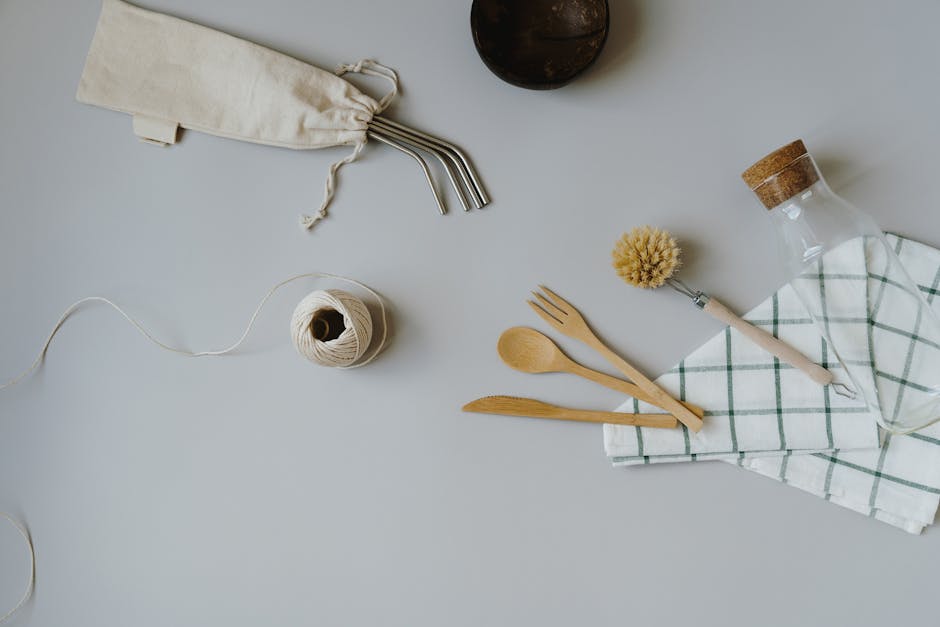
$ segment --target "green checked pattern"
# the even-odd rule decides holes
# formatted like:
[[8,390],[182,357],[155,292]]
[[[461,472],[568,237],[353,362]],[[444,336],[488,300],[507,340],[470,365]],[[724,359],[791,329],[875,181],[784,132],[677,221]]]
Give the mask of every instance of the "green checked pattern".
[[[906,435],[885,435],[881,448],[851,451],[835,450],[806,455],[789,452],[778,458],[742,458],[733,462],[743,467],[802,489],[832,502],[913,533],[919,533],[934,521],[940,501],[940,422]],[[885,371],[891,366],[876,358],[874,372],[882,409],[889,423],[900,420],[906,402],[926,392],[924,383],[940,372],[940,368],[934,364],[936,343],[925,336],[924,319],[911,311],[912,331],[905,332],[895,324],[883,323],[881,315],[873,325],[873,346],[883,348],[878,339],[878,331],[885,331],[886,344],[894,341],[892,337],[904,338],[903,358],[893,363],[901,367],[901,376],[894,376]],[[940,251],[906,239],[889,236],[905,268],[935,312],[940,313],[940,299],[936,298],[940,284]],[[883,283],[883,276],[871,276],[871,282]],[[876,304],[881,294],[875,293]]]
[[[846,367],[855,387],[863,392],[882,425],[894,432],[911,431],[939,418],[936,396],[940,386],[940,324],[933,316],[923,317],[923,296],[914,289],[905,287],[905,270],[878,238],[853,239],[825,255],[813,270],[794,280],[793,284],[812,317],[820,321],[830,345],[840,350],[839,359]],[[928,270],[931,274],[922,278],[925,292],[934,289],[937,270]],[[905,253],[905,239],[894,238],[891,245],[898,256]]]
[[[615,466],[708,460],[726,461],[808,491],[830,501],[915,533],[933,521],[940,496],[940,427],[935,425],[909,435],[880,438],[876,423],[903,420],[905,404],[931,388],[931,377],[940,371],[940,347],[913,308],[897,311],[899,285],[887,279],[884,266],[867,258],[871,253],[860,240],[855,248],[842,250],[840,256],[828,256],[806,277],[819,297],[811,303],[835,344],[857,348],[840,355],[856,379],[852,383],[791,286],[786,286],[744,317],[765,328],[833,372],[837,379],[863,391],[877,409],[872,412],[862,399],[851,401],[813,383],[806,376],[760,350],[730,328],[718,334],[658,380],[667,391],[706,407],[706,427],[699,433],[605,425],[605,447]],[[934,308],[940,313],[940,251],[902,238],[888,236],[904,266]],[[651,407],[630,399],[623,410],[656,411]]]

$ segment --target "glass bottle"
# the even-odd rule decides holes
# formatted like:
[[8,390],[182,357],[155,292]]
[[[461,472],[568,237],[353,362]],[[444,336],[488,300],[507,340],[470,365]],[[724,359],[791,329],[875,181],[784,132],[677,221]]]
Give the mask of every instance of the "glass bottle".
[[826,348],[839,363],[833,370],[839,380],[839,366],[883,427],[894,433],[908,433],[940,420],[940,320],[897,256],[903,239],[892,245],[872,218],[832,192],[801,140],[797,140],[764,157],[741,175],[766,209],[776,229],[779,254],[789,273],[790,283],[828,344]]

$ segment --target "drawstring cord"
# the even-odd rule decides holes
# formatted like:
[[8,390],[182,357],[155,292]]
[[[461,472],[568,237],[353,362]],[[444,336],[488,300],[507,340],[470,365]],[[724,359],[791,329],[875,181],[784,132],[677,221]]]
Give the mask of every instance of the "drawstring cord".
[[[400,84],[398,75],[393,69],[383,65],[372,59],[364,59],[354,64],[340,64],[335,71],[336,76],[342,76],[347,73],[355,73],[382,78],[390,82],[391,88],[378,102],[378,106],[372,114],[375,115],[383,112],[398,94],[400,90]],[[352,153],[334,163],[330,167],[325,184],[324,197],[316,214],[312,216],[303,214],[300,218],[300,226],[305,230],[310,230],[321,220],[327,216],[327,209],[335,195],[336,181],[339,169],[343,166],[357,160],[365,145],[365,140],[355,143]]]
[[391,83],[391,88],[389,92],[378,101],[379,107],[374,113],[379,115],[388,107],[399,92],[400,84],[398,74],[391,68],[381,64],[374,60],[368,59],[364,59],[355,64],[341,64],[335,69],[335,74],[340,77],[347,73],[359,73],[365,75],[383,78]]

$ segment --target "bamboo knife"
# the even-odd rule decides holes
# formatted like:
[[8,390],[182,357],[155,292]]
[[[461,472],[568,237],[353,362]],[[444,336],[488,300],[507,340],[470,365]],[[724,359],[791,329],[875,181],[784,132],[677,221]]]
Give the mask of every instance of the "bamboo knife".
[[602,423],[663,428],[676,428],[678,423],[674,416],[667,414],[633,414],[617,412],[574,409],[554,405],[533,399],[505,396],[488,396],[470,402],[463,406],[463,411],[469,412],[564,420],[597,423]]

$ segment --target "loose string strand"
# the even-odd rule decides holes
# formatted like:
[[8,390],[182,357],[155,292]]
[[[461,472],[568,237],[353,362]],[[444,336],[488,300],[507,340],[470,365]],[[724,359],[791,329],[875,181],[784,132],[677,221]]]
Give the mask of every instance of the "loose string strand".
[[[340,77],[347,73],[358,73],[382,78],[390,82],[392,88],[378,101],[373,116],[382,113],[400,92],[400,78],[395,70],[372,59],[363,59],[354,64],[341,64],[335,69],[335,74]],[[328,215],[327,210],[335,195],[336,185],[339,170],[344,166],[357,160],[366,144],[364,140],[357,143],[351,153],[331,165],[325,183],[323,201],[314,215],[300,215],[300,225],[303,230],[311,230],[317,223]]]
[[17,531],[22,537],[28,549],[29,561],[29,573],[26,587],[18,603],[9,611],[0,618],[0,624],[4,623],[12,617],[30,598],[32,594],[35,582],[35,555],[34,546],[30,535],[26,528],[10,515],[4,512],[0,512],[0,516],[6,519]]
[[164,350],[189,357],[220,356],[236,350],[247,338],[266,303],[279,289],[297,280],[308,278],[319,278],[335,280],[354,285],[366,291],[377,300],[380,308],[382,321],[382,333],[379,343],[368,358],[349,366],[340,366],[344,368],[356,368],[371,362],[383,349],[387,340],[387,313],[384,299],[375,291],[359,281],[338,275],[327,273],[312,272],[294,276],[279,283],[269,290],[256,307],[243,333],[232,345],[222,349],[193,352],[186,349],[171,346],[154,337],[141,323],[112,301],[104,297],[96,296],[82,298],[68,307],[53,327],[34,362],[24,372],[0,386],[0,390],[16,385],[38,368],[44,359],[52,341],[68,317],[84,304],[90,302],[101,302],[110,306],[136,328],[138,332],[151,342]]

